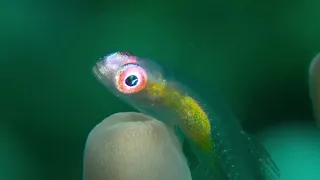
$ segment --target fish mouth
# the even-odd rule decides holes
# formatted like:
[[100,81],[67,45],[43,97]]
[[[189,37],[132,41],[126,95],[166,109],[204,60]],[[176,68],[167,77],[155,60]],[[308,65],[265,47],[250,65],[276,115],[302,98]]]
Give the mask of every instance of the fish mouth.
[[93,74],[100,80],[101,80],[107,77],[107,71],[101,62],[97,62],[96,64],[92,69]]
[[97,80],[108,88],[112,88],[112,86],[114,82],[112,78],[110,77],[114,77],[112,75],[112,71],[108,70],[103,63],[104,62],[97,62],[95,66],[92,69],[92,71]]

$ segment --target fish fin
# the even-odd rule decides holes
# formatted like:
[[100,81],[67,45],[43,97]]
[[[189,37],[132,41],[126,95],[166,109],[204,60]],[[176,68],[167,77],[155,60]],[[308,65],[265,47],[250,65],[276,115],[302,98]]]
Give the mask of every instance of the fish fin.
[[257,140],[246,133],[242,131],[242,135],[243,133],[248,139],[250,144],[249,145],[251,151],[256,158],[258,162],[260,165],[261,174],[264,175],[264,180],[275,180],[279,178],[280,177],[280,173],[278,168],[274,161],[272,159],[270,155],[262,144],[257,141]]
[[[250,137],[247,133],[243,131],[239,124],[235,123],[236,121],[227,121],[229,119],[225,119],[223,126],[221,120],[217,117],[212,120],[216,123],[211,123],[216,131],[213,136],[214,142],[220,142],[216,144],[216,148],[219,158],[219,163],[226,174],[229,180],[275,180],[279,178],[279,171],[277,167],[269,154],[262,144],[253,138]],[[218,127],[214,126],[218,125]]]
[[193,180],[213,180],[212,174],[211,176],[210,173],[207,167],[203,162],[199,162],[197,166],[191,171],[192,179]]

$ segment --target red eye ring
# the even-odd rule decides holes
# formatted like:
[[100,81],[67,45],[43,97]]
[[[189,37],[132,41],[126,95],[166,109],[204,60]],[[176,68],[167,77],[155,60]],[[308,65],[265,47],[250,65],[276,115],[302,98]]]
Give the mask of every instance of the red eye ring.
[[[130,64],[126,64],[119,69],[115,77],[115,82],[117,89],[121,92],[125,94],[129,94],[136,93],[140,91],[146,86],[147,82],[147,73],[142,67],[137,64],[132,64],[134,63]],[[132,82],[132,84],[127,84],[128,82]]]

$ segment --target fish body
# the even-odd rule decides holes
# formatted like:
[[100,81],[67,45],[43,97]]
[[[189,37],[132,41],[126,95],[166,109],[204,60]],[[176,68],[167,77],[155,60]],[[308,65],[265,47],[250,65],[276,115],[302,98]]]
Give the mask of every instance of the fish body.
[[140,58],[124,52],[116,52],[103,57],[94,67],[94,73],[97,77],[110,91],[141,112],[149,115],[163,122],[169,126],[177,127],[189,144],[198,161],[197,166],[193,172],[194,179],[211,180],[273,180],[280,176],[277,168],[270,156],[263,146],[255,141],[244,132],[236,118],[229,109],[218,107],[217,111],[210,110],[204,102],[191,90],[177,81],[167,78],[164,74],[160,66],[153,61]]

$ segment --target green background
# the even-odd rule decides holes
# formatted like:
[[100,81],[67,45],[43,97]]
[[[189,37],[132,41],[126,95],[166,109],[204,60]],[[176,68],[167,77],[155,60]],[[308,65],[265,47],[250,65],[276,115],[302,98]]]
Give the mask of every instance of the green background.
[[1,110],[0,123],[0,180],[33,179],[59,180],[66,179],[82,179],[82,156],[87,135],[96,124],[113,113],[133,110],[114,96],[96,80],[91,71],[93,64],[101,57],[108,53],[120,50],[127,51],[139,56],[148,58],[169,69],[175,77],[193,89],[210,104],[215,102],[212,93],[213,88],[218,89],[249,132],[258,132],[281,121],[312,120],[311,104],[308,95],[308,67],[311,60],[320,50],[320,10],[320,1],[314,0],[293,1],[285,0],[262,0],[192,1],[188,0],[182,1],[146,1],[141,0],[133,1],[72,0],[68,1],[5,0],[0,2],[0,76],[1,80],[0,95]]

